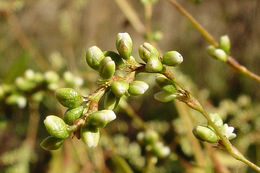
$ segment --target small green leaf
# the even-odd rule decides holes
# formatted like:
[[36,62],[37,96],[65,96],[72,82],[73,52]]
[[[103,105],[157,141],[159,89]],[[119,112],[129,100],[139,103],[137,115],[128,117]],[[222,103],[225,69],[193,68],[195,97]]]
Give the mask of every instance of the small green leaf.
[[62,145],[64,141],[65,140],[61,139],[51,136],[49,136],[43,140],[40,144],[40,146],[44,149],[48,151],[51,150],[55,150],[59,149]]

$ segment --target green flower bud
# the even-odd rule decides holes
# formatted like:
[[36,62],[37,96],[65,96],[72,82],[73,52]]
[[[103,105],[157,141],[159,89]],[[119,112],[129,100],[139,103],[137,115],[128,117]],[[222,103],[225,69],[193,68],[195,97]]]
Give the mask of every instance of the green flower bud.
[[[35,73],[32,81],[38,84],[42,83],[44,79],[44,77],[42,73],[36,72],[38,73]],[[56,77],[57,79],[57,76]],[[58,78],[59,80],[59,77]]]
[[115,119],[116,119],[116,117],[115,113],[111,110],[103,110],[95,112],[88,116],[87,121],[88,121],[88,125],[93,126],[100,128],[102,128],[106,126],[106,124],[107,124]]
[[96,129],[94,130],[87,125],[84,125],[81,129],[80,133],[82,141],[86,144],[89,146],[87,147],[96,147],[98,144],[100,138],[100,134],[99,129]]
[[161,91],[157,93],[154,95],[154,97],[157,101],[164,102],[168,102],[172,101],[176,98],[176,94],[168,93],[170,92]]
[[139,55],[141,59],[145,62],[146,62],[151,58],[157,58],[158,60],[159,56],[159,53],[157,49],[149,43],[145,42],[144,44],[139,47]]
[[74,79],[75,77],[71,72],[67,71],[63,73],[63,78],[67,85],[72,86],[74,85]]
[[60,118],[54,115],[50,115],[46,117],[44,121],[44,126],[45,124],[46,129],[50,135],[55,137],[58,138],[64,139],[68,137],[69,135],[65,122]]
[[35,93],[32,95],[32,101],[36,102],[37,103],[41,102],[42,101],[44,96],[44,92],[43,91],[39,91]]
[[163,55],[162,63],[167,65],[170,66],[177,66],[183,62],[183,58],[181,54],[179,52],[175,51],[167,51],[169,52],[165,52]]
[[228,54],[230,50],[230,40],[228,36],[226,35],[222,36],[221,35],[219,42],[219,48],[220,48],[226,52]]
[[149,87],[150,86],[146,83],[142,81],[134,81],[130,83],[129,86],[128,92],[132,95],[137,96],[137,95],[141,95],[145,93]]
[[80,106],[75,108],[69,109],[67,110],[64,115],[64,118],[63,118],[66,124],[72,125],[74,121],[78,119],[82,115],[84,108],[83,106]]
[[27,102],[26,98],[24,96],[17,94],[13,94],[9,96],[8,96],[5,101],[6,101],[6,104],[11,105],[16,105],[20,108],[22,109],[23,108],[26,106]]
[[81,95],[75,90],[71,88],[60,88],[56,90],[56,97],[61,104],[66,107],[71,108],[75,108],[81,105],[83,101],[83,99]]
[[159,72],[161,72],[163,70],[163,66],[161,62],[158,58],[152,58],[148,59],[148,60],[145,66],[145,70],[148,72],[154,73]]
[[105,97],[104,104],[105,109],[110,110],[112,110],[116,108],[120,100],[120,98],[116,97],[112,91],[108,91],[108,92]]
[[226,62],[228,57],[224,50],[220,49],[216,49],[214,52],[214,57],[219,60],[225,62]]
[[48,84],[53,83],[57,83],[59,81],[59,77],[57,73],[53,71],[48,71],[44,73],[44,78],[45,80]]
[[209,45],[207,48],[207,53],[211,56],[213,57],[214,55],[214,53],[216,49],[216,47],[212,45]]
[[125,59],[129,59],[130,55],[131,57],[132,51],[132,40],[129,34],[127,33],[119,33],[117,34],[116,43],[116,47],[121,57]]
[[164,146],[162,142],[156,142],[156,143],[151,145],[151,152],[159,158],[163,158],[167,157],[170,153],[170,151],[169,147],[165,146]]
[[48,151],[51,150],[55,150],[59,149],[62,145],[64,141],[65,140],[61,139],[51,136],[49,136],[43,140],[40,144],[40,145],[43,149]]
[[109,79],[114,75],[116,67],[115,62],[110,58],[112,57],[106,57],[101,61],[99,71],[101,77],[105,79]]
[[200,126],[195,126],[193,130],[193,132],[194,136],[203,141],[209,142],[210,143],[214,143],[218,142],[219,139],[215,132],[209,128],[204,126],[202,126],[198,125]]
[[175,93],[177,90],[176,86],[165,76],[161,74],[157,74],[156,77],[155,82],[156,80],[156,83],[162,90],[167,92],[170,93]]
[[0,86],[0,99],[4,97],[5,93],[3,88],[4,87]]
[[127,92],[129,88],[129,84],[127,82],[123,81],[115,81],[111,83],[111,91],[117,96],[115,97],[120,97],[127,93]]
[[209,116],[210,118],[216,126],[221,129],[223,126],[223,121],[219,114],[215,113],[213,113],[209,114]]
[[100,63],[104,57],[104,55],[102,51],[97,46],[93,46],[89,48],[88,49],[86,53],[86,60],[89,66],[94,69],[96,70],[100,69],[99,68]]
[[27,79],[22,77],[18,77],[17,79],[16,77],[15,84],[16,86],[19,90],[24,91],[26,92],[31,90],[35,88],[36,87],[36,83],[33,82]]
[[120,55],[115,52],[111,51],[104,51],[103,54],[104,52],[104,56],[108,56],[111,57],[114,62],[115,62],[116,66],[116,67],[120,67],[124,65],[124,62],[120,56]]
[[228,57],[224,50],[216,48],[212,45],[210,45],[209,47],[208,45],[207,51],[209,55],[216,59],[221,61],[226,62]]
[[142,142],[146,145],[153,144],[157,141],[158,141],[159,138],[158,133],[150,129],[144,132],[142,132],[137,135],[137,139]]

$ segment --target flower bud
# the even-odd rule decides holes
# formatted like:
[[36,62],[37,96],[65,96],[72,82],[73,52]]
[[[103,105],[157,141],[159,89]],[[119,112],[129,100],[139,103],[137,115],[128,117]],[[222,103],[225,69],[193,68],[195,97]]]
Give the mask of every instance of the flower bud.
[[130,83],[129,86],[128,92],[132,95],[137,96],[137,95],[141,95],[145,93],[149,87],[150,86],[146,83],[142,81],[134,81]]
[[214,52],[214,57],[219,60],[225,62],[226,62],[228,57],[224,50],[220,49],[216,49]]
[[127,33],[118,33],[116,39],[116,47],[121,57],[125,59],[129,59],[130,55],[131,57],[132,51],[132,40],[129,34]]
[[217,127],[221,129],[223,126],[223,121],[219,114],[215,113],[211,113],[210,115],[209,113],[209,116],[211,120],[212,122],[213,120],[213,122]]
[[112,57],[108,57],[108,56],[106,57],[101,61],[99,71],[101,77],[105,79],[109,79],[114,75],[116,67],[115,62],[110,58]]
[[64,139],[68,137],[69,135],[68,131],[67,130],[65,122],[60,118],[54,115],[50,115],[46,117],[44,121],[44,126],[45,124],[46,129],[51,136],[58,138]]
[[163,70],[163,66],[161,62],[158,58],[153,57],[153,58],[148,59],[148,60],[145,66],[145,70],[148,72],[154,73],[159,72],[161,72]]
[[175,51],[167,51],[169,52],[165,52],[163,55],[162,63],[167,65],[170,66],[177,66],[183,62],[183,58],[181,54],[179,52]]
[[127,92],[129,88],[129,84],[127,82],[123,81],[115,81],[111,83],[111,90],[115,95],[116,97],[120,97],[127,93]]
[[149,43],[145,42],[144,44],[139,47],[139,55],[141,59],[145,62],[146,62],[151,58],[159,58],[159,53],[156,48]]
[[5,101],[7,101],[5,102],[9,105],[17,105],[20,109],[21,107],[21,109],[25,107],[27,103],[26,97],[23,96],[18,94],[13,94],[9,96],[8,96]]
[[22,77],[18,77],[17,79],[16,77],[15,84],[16,86],[19,90],[24,91],[26,92],[31,90],[35,88],[36,87],[36,83],[33,82],[27,79]]
[[202,126],[198,125],[200,126],[195,126],[193,130],[194,131],[192,131],[195,136],[196,137],[201,140],[204,141],[211,143],[215,143],[218,142],[219,139],[215,132],[209,128],[204,126]]
[[103,110],[95,112],[88,116],[87,120],[88,124],[88,125],[93,126],[100,128],[102,128],[106,126],[106,124],[107,124],[115,119],[116,119],[116,117],[115,113],[111,110]]
[[165,146],[164,146],[162,142],[156,142],[155,144],[151,145],[151,152],[155,155],[160,158],[164,158],[168,156],[170,154],[170,150],[169,147]]
[[53,83],[57,83],[59,81],[59,77],[57,73],[53,71],[48,71],[44,73],[44,79],[48,84]]
[[157,93],[154,95],[154,97],[157,101],[164,102],[168,102],[173,101],[176,97],[176,95],[174,94],[163,91],[161,91]]
[[100,138],[100,134],[99,129],[95,129],[95,130],[90,129],[88,125],[84,125],[81,129],[80,133],[82,141],[86,144],[87,144],[88,147],[96,147],[98,144]]
[[33,94],[32,94],[31,98],[33,102],[38,103],[42,101],[44,96],[44,91],[39,91],[37,92]]
[[75,90],[71,88],[60,88],[56,90],[56,97],[61,104],[66,107],[71,108],[75,108],[81,105],[83,101],[83,99],[81,95]]
[[35,72],[31,69],[27,69],[24,74],[24,77],[29,80],[32,80],[34,78]]
[[158,133],[150,129],[144,132],[142,132],[137,135],[137,139],[142,142],[146,145],[152,144],[156,142],[156,140],[157,142],[159,138]]
[[100,69],[99,68],[100,63],[104,57],[104,55],[102,51],[97,46],[93,46],[89,48],[88,49],[86,53],[86,60],[89,66],[94,69],[96,70]]
[[165,76],[161,74],[157,74],[156,77],[155,82],[156,80],[156,83],[162,90],[167,92],[170,93],[175,93],[177,90],[175,85]]
[[0,99],[2,99],[4,97],[5,93],[3,88],[0,84]]
[[228,54],[230,50],[230,40],[228,36],[229,35],[223,35],[225,36],[221,36],[219,42],[219,48],[220,48],[226,52]]
[[208,45],[207,51],[209,55],[216,59],[221,61],[226,62],[228,57],[224,50],[216,48],[212,45],[210,45],[209,47]]
[[108,91],[108,92],[105,97],[104,104],[105,109],[110,110],[112,110],[116,108],[120,100],[120,98],[116,97],[112,91]]
[[65,140],[61,139],[51,136],[49,136],[43,140],[40,144],[40,146],[44,149],[48,151],[51,150],[55,150],[59,149],[62,145],[64,141]]
[[83,106],[80,106],[75,108],[69,109],[67,110],[64,115],[64,118],[63,118],[66,124],[72,125],[74,121],[78,119],[82,115],[84,108]]
[[[44,79],[44,77],[42,73],[37,72],[34,74],[33,81],[34,82],[38,84],[42,83]],[[57,76],[56,75],[56,77],[57,77]],[[59,78],[59,77],[58,76],[58,78]]]
[[104,52],[104,56],[108,56],[111,57],[114,62],[115,62],[116,66],[116,67],[120,67],[124,65],[124,62],[120,56],[120,55],[115,52],[111,51],[104,51],[103,54]]

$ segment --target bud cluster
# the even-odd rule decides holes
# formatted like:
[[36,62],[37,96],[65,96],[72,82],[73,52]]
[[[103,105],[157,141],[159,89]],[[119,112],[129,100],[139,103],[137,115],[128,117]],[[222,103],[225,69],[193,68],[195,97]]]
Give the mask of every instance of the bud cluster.
[[145,145],[145,149],[146,151],[151,153],[157,157],[159,158],[163,158],[167,157],[170,153],[170,151],[169,147],[165,146],[160,140],[159,142],[159,137],[158,133],[150,129],[143,132],[138,133],[137,138],[137,140],[141,143]]
[[[175,67],[183,62],[183,57],[177,51],[169,51],[164,53],[161,57],[157,49],[149,43],[142,44],[139,48],[139,56],[146,64],[138,63],[132,55],[132,49],[133,45],[131,37],[128,33],[119,33],[116,38],[116,46],[117,52],[111,51],[102,51],[99,47],[95,46],[89,47],[86,52],[86,62],[91,68],[99,72],[101,78],[100,83],[100,87],[105,89],[105,92],[99,95],[99,91],[95,92],[86,97],[84,97],[75,90],[71,88],[61,88],[56,90],[56,98],[62,105],[68,108],[62,119],[57,116],[51,115],[47,116],[44,122],[46,128],[50,136],[45,139],[41,144],[42,147],[47,150],[52,150],[57,149],[62,146],[64,139],[68,138],[72,133],[83,140],[89,147],[94,147],[98,144],[100,136],[100,128],[104,128],[108,123],[117,118],[113,111],[116,107],[123,96],[136,96],[144,94],[148,90],[149,86],[148,84],[142,81],[134,80],[137,71],[152,73],[161,73],[166,65]],[[146,131],[138,135],[138,139],[145,144],[147,151],[160,158],[166,157],[170,153],[170,149],[161,143],[157,133],[153,131]],[[173,100],[176,96],[176,87],[173,82],[163,75],[158,74],[155,81],[162,90],[154,96],[158,101],[167,102]],[[75,83],[73,75],[66,71],[63,76],[67,83],[71,84]],[[104,110],[98,110],[98,103],[104,95]],[[96,103],[95,108],[91,106],[92,101]],[[94,95],[98,95],[98,99],[94,99]]]
[[208,46],[207,51],[209,55],[218,60],[225,62],[227,61],[228,56],[230,49],[230,40],[228,36],[226,35],[222,36],[221,36],[219,40],[219,44],[218,47],[217,47],[213,45]]
[[[193,134],[199,139],[210,143],[216,143],[220,140],[213,127],[208,124],[209,125],[201,125],[195,126],[193,130]],[[215,113],[209,115],[210,119],[226,138],[230,140],[235,138],[237,134],[233,133],[234,129],[233,127],[229,127],[227,124],[223,124],[223,121],[219,114]]]
[[27,105],[28,99],[29,97],[32,102],[37,102],[35,103],[41,102],[46,92],[56,90],[59,86],[64,84],[68,86],[74,86],[72,87],[80,86],[83,84],[83,80],[79,77],[75,76],[70,72],[68,71],[63,74],[63,81],[56,72],[52,71],[48,71],[44,73],[36,72],[30,69],[27,69],[23,75],[16,78],[13,84],[10,84],[4,83],[0,85],[0,102],[9,105],[15,105],[19,107],[19,108],[23,108]]
[[83,115],[87,113],[88,108],[88,104],[84,104],[84,100],[82,96],[75,90],[71,88],[61,88],[56,90],[56,98],[63,106],[68,108],[64,114],[63,119],[59,117],[54,115],[50,115],[45,118],[44,123],[46,129],[50,135],[50,136],[44,139],[41,144],[42,148],[49,150],[55,150],[61,147],[63,143],[64,139],[68,138],[71,135],[69,134],[76,131],[80,132],[80,137],[83,141],[85,143],[90,147],[95,147],[98,143],[100,135],[99,128],[104,128],[109,122],[113,121],[116,117],[115,113],[111,110],[104,110],[98,111],[91,113],[83,119],[80,119],[85,122],[78,127],[76,121],[83,117]]

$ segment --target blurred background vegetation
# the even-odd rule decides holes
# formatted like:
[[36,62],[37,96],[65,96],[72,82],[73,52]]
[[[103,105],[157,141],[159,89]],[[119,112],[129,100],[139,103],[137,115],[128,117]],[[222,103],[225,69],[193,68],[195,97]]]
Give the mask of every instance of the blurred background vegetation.
[[[138,57],[138,46],[144,42],[149,37],[132,24],[127,15],[127,10],[120,9],[120,0],[0,0],[0,83],[3,90],[11,90],[19,76],[29,75],[28,68],[47,77],[51,70],[59,74],[59,80],[55,81],[55,85],[48,85],[41,99],[35,100],[32,92],[16,93],[26,101],[14,102],[6,96],[0,97],[0,172],[16,173],[37,172],[69,172],[132,172],[126,167],[130,166],[134,172],[141,172],[147,161],[143,146],[137,142],[136,135],[141,130],[136,121],[131,118],[133,114],[138,116],[147,123],[148,127],[157,131],[171,149],[171,155],[164,159],[159,159],[153,168],[148,172],[218,172],[222,170],[241,173],[254,171],[234,159],[226,153],[209,145],[200,143],[199,147],[202,148],[203,166],[197,164],[193,143],[195,139],[190,133],[187,123],[192,123],[191,128],[199,122],[205,121],[199,114],[189,109],[180,109],[183,105],[169,103],[165,104],[159,103],[153,99],[153,95],[158,89],[154,84],[154,75],[142,75],[138,77],[150,84],[150,90],[143,96],[128,99],[126,103],[122,103],[117,110],[117,119],[106,127],[102,133],[101,142],[97,148],[88,148],[80,141],[75,138],[66,141],[62,149],[48,153],[39,147],[39,143],[47,134],[42,122],[48,114],[61,115],[65,111],[55,99],[53,91],[58,87],[74,87],[85,95],[95,90],[98,74],[87,66],[85,59],[85,52],[88,46],[97,45],[103,50],[115,50],[115,37],[118,32],[129,32],[134,42],[134,56]],[[248,158],[260,166],[260,100],[259,83],[236,72],[228,66],[209,57],[206,51],[208,44],[190,22],[165,0],[158,0],[153,6],[151,25],[152,36],[162,51],[177,50],[184,56],[184,62],[175,71],[176,78],[182,82],[201,102],[208,111],[219,113],[226,122],[233,126],[238,137],[232,141]],[[260,37],[260,2],[256,0],[247,1],[243,0],[230,1],[222,0],[183,0],[179,2],[216,38],[226,34],[231,38],[231,53],[235,59],[255,73],[260,75],[260,51],[259,47]],[[140,0],[127,0],[128,4],[134,10],[141,21],[145,22],[145,13],[144,6]],[[74,77],[68,77],[68,73]],[[187,122],[185,116],[189,117]]]

